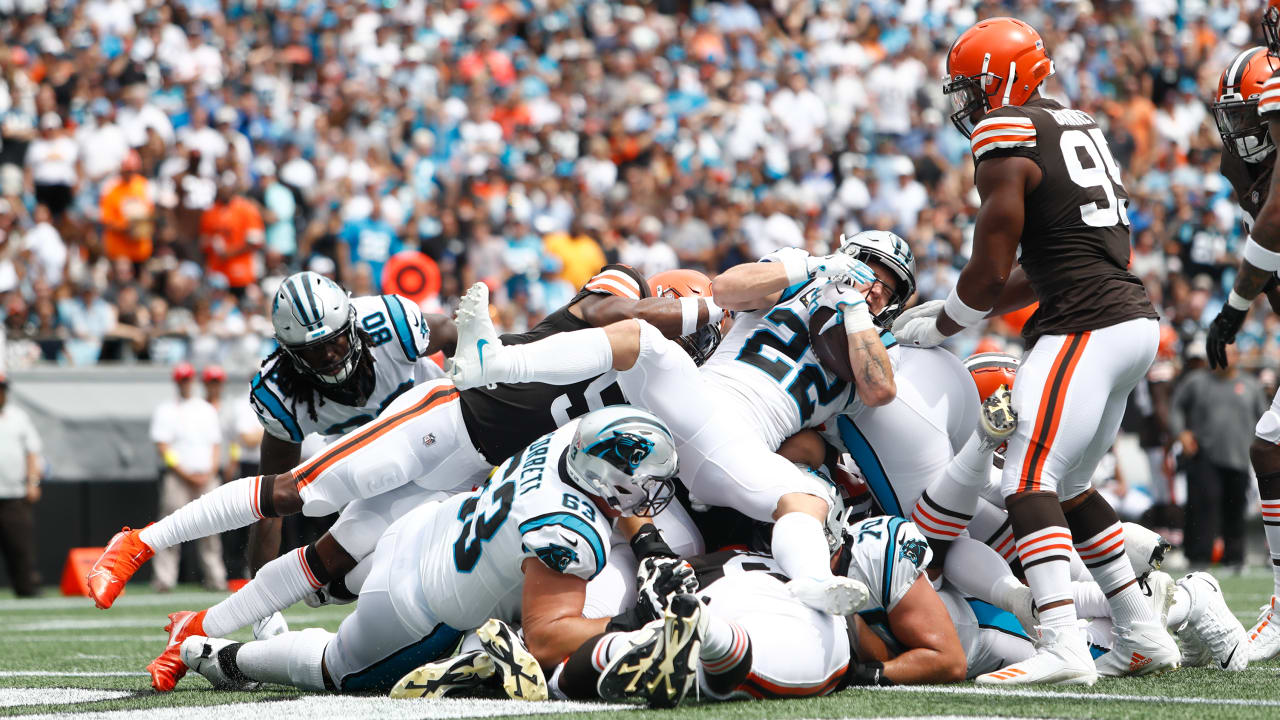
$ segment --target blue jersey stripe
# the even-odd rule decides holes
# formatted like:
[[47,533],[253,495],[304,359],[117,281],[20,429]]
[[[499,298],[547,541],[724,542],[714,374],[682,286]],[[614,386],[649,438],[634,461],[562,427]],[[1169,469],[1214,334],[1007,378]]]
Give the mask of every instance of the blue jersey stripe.
[[995,629],[1002,632],[1029,640],[1032,640],[1023,629],[1016,616],[1009,612],[975,598],[965,598],[975,616],[980,627]]
[[900,518],[895,517],[890,520],[887,530],[888,536],[883,564],[882,603],[886,609],[891,603],[892,576],[896,558],[897,538],[897,532],[904,521]]
[[417,349],[408,322],[404,307],[396,297],[383,295],[382,299],[390,317],[398,339],[407,359],[411,362],[417,361],[418,356]]
[[900,517],[904,516],[903,509],[876,453],[862,433],[848,416],[840,415],[837,420],[837,427],[840,436],[851,456],[858,466],[866,480],[871,491],[881,508],[886,514]]
[[292,441],[298,443],[302,442],[304,435],[293,414],[285,407],[283,403],[265,384],[260,373],[255,375],[251,382],[251,392],[253,396],[269,414],[284,426]]
[[537,517],[523,523],[518,527],[522,535],[526,533],[548,525],[557,525],[572,531],[584,538],[591,547],[596,560],[596,569],[592,577],[599,573],[605,565],[606,557],[603,542],[597,530],[589,523],[580,517],[569,513],[557,512]]

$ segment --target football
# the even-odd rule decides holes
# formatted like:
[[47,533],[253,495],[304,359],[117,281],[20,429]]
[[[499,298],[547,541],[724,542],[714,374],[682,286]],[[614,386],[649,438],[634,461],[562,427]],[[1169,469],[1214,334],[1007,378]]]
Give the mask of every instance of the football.
[[834,308],[820,307],[811,314],[809,325],[810,336],[815,354],[824,367],[841,379],[847,382],[855,382],[849,358],[846,332],[842,323],[835,323],[823,333],[819,332],[835,313]]

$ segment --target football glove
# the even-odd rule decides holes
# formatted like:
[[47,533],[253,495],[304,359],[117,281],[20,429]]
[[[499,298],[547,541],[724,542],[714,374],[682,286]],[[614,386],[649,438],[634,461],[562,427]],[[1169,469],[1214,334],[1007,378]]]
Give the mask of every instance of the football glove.
[[865,262],[856,259],[847,253],[838,252],[829,255],[817,257],[811,256],[806,259],[806,266],[810,277],[847,278],[854,286],[873,282],[876,278],[875,274]]
[[700,587],[693,569],[687,561],[675,558],[648,557],[641,560],[637,572],[637,608],[651,620],[662,618],[673,596],[684,593],[696,593]]
[[630,540],[630,545],[636,558],[640,560],[651,557],[659,558],[680,559],[664,540],[660,532],[653,523],[645,523]]
[[1206,350],[1207,358],[1211,368],[1226,368],[1228,364],[1226,353],[1226,346],[1233,344],[1246,316],[1246,311],[1237,309],[1225,303],[1211,324],[1206,339]]
[[835,325],[844,323],[846,313],[855,313],[866,316],[868,323],[870,322],[869,308],[864,295],[849,284],[842,282],[830,282],[821,288],[818,295],[818,301],[820,305],[834,309],[835,313],[832,317],[820,330],[820,334],[825,332]]

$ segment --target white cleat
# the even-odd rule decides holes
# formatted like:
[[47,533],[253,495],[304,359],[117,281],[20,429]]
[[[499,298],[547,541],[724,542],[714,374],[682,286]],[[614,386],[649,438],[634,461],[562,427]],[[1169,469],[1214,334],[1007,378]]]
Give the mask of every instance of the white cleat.
[[180,657],[188,667],[208,679],[215,689],[224,690],[255,690],[263,684],[243,675],[234,662],[235,654],[243,644],[231,640],[198,636],[191,636],[184,640],[180,648]]
[[1259,662],[1272,659],[1280,655],[1280,598],[1273,596],[1268,605],[1263,606],[1258,620],[1248,633],[1250,642],[1249,655],[1250,662]]
[[1095,660],[1099,675],[1104,677],[1141,676],[1178,668],[1182,653],[1174,640],[1162,624],[1147,622],[1134,622],[1130,627],[1114,626],[1115,642],[1111,650]]
[[1172,545],[1157,533],[1136,523],[1124,522],[1122,525],[1125,551],[1136,577],[1140,579],[1144,578],[1153,571],[1160,570],[1165,557]]
[[840,576],[833,576],[829,578],[803,578],[790,581],[787,585],[793,596],[812,609],[832,615],[844,616],[854,614],[865,607],[870,597],[869,590],[862,582],[852,578]]
[[458,335],[455,354],[445,362],[445,368],[456,387],[461,390],[499,382],[494,377],[494,362],[503,347],[490,318],[488,287],[483,283],[476,283],[469,288],[460,301],[455,317]]
[[1037,617],[1034,606],[1034,601],[1031,589],[1019,582],[1017,586],[1007,590],[999,600],[998,606],[1014,615],[1018,620],[1021,626],[1028,635],[1033,638],[1037,636]]
[[255,640],[265,640],[288,631],[289,629],[287,622],[278,610],[266,618],[262,618],[254,622],[252,627]]
[[976,677],[977,684],[1010,686],[1034,684],[1049,684],[1060,685],[1075,684],[1092,685],[1098,680],[1098,673],[1091,656],[1084,634],[1079,629],[1043,627],[1038,628],[1040,638],[1035,656],[993,672]]
[[1204,662],[1203,652],[1198,655],[1186,651],[1203,647],[1221,670],[1244,671],[1249,661],[1249,642],[1247,632],[1226,603],[1219,584],[1213,576],[1204,572],[1193,572],[1178,580],[1177,585],[1187,591],[1191,601],[1186,622],[1178,630],[1180,637],[1191,638],[1190,648],[1184,648],[1184,662],[1189,659],[1199,664]]
[[1153,612],[1157,616],[1162,627],[1167,627],[1168,621],[1168,613],[1174,602],[1176,587],[1174,580],[1169,574],[1161,571],[1150,571],[1144,579],[1139,580],[1139,586]]

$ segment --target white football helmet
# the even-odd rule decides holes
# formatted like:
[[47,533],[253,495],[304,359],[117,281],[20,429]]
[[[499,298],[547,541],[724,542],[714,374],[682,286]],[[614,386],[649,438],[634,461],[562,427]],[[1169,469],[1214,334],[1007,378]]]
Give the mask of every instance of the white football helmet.
[[566,465],[570,479],[623,514],[650,517],[662,511],[674,496],[674,479],[678,466],[675,443],[665,423],[648,411],[626,405],[604,407],[581,417],[571,445]]
[[333,281],[315,272],[303,271],[287,277],[278,288],[272,306],[272,321],[277,341],[298,369],[322,383],[336,385],[345,382],[354,372],[364,349],[355,325],[355,310],[350,302],[348,293]]
[[888,328],[900,313],[916,289],[914,256],[907,242],[892,232],[879,230],[862,231],[850,237],[841,234],[839,250],[865,262],[875,261],[886,266],[898,279],[898,286],[887,305],[874,318],[879,326]]

